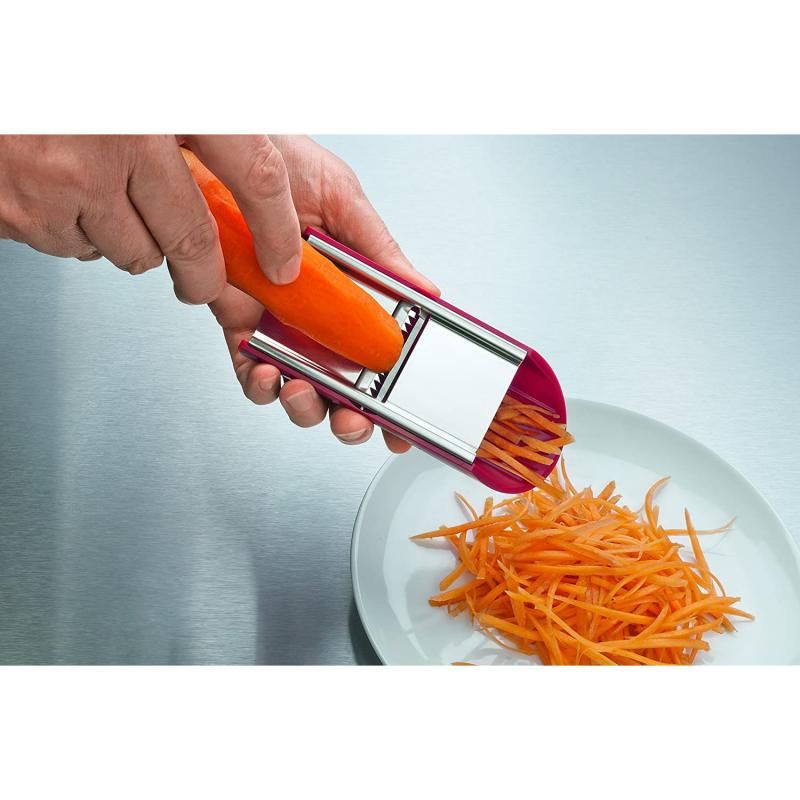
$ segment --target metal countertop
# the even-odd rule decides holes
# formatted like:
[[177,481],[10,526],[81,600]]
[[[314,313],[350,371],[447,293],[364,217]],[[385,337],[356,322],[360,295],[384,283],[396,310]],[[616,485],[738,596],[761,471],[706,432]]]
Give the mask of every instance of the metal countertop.
[[[62,262],[11,242],[0,242],[0,663],[376,663],[353,604],[349,568],[350,531],[363,492],[387,454],[378,435],[365,446],[346,448],[331,437],[326,425],[303,431],[290,425],[279,405],[257,408],[243,399],[220,333],[207,309],[184,307],[174,299],[166,269],[132,279],[106,263]],[[795,537],[800,536],[800,416],[795,409],[800,392],[800,138],[720,137],[383,137],[318,137],[351,164],[409,258],[444,289],[446,298],[537,348],[555,368],[567,394],[621,405],[665,422],[704,442],[746,475],[766,496]]]

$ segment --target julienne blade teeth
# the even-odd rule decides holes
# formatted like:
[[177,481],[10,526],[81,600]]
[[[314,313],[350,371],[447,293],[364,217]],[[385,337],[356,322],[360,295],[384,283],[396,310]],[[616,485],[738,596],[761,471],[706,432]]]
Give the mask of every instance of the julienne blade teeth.
[[367,390],[370,395],[374,397],[376,396],[385,378],[387,373],[386,372],[377,374],[375,378],[370,385]]
[[404,335],[407,335],[410,329],[418,318],[420,313],[419,307],[410,305],[406,303],[401,303],[402,308],[399,308],[395,313],[395,318]]
[[[411,331],[419,320],[421,315],[420,309],[416,306],[412,306],[406,310],[405,317],[400,325],[401,331],[405,340],[407,339]],[[373,397],[376,397],[389,373],[388,371],[382,373],[376,374],[366,389],[367,393]]]
[[403,335],[407,337],[416,322],[418,318],[418,314],[414,316],[410,316],[402,328]]

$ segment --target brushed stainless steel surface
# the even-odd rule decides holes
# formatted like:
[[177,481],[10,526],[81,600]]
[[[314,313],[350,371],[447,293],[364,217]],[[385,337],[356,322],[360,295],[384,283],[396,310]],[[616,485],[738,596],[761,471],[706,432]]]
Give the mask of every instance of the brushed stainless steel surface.
[[[343,447],[324,426],[306,431],[289,425],[280,406],[254,407],[244,400],[210,312],[176,303],[164,269],[132,279],[106,263],[62,262],[13,243],[0,241],[0,661],[8,663],[375,663],[353,607],[349,568],[350,529],[365,487],[386,456],[379,437],[363,447]],[[796,138],[710,137],[490,137],[329,137],[320,139],[351,164],[412,262],[444,288],[448,300],[536,348],[553,364],[567,394],[623,405],[672,425],[707,444],[745,474],[763,492],[796,537],[800,528],[800,416],[795,409],[800,392],[800,142]]]

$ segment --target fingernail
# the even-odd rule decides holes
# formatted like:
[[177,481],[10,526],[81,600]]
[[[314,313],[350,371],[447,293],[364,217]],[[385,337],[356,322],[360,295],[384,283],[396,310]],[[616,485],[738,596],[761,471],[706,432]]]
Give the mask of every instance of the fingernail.
[[366,436],[368,432],[368,428],[365,428],[349,433],[337,435],[339,439],[344,442],[351,443],[357,442],[362,439]]
[[314,392],[311,390],[305,390],[288,396],[284,401],[291,409],[294,413],[304,413],[313,409],[314,402]]

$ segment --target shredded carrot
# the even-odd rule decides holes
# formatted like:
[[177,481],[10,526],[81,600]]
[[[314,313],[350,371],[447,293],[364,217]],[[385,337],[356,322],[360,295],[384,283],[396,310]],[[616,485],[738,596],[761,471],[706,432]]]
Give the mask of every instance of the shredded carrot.
[[566,430],[565,425],[555,421],[557,413],[538,404],[519,401],[506,394],[477,452],[479,457],[535,485],[534,476],[538,477],[532,470],[533,464],[550,465],[557,460],[563,447],[572,442],[573,438]]
[[[466,612],[480,630],[499,645],[519,653],[537,656],[544,664],[690,664],[710,647],[705,635],[735,630],[730,617],[753,619],[752,615],[736,607],[741,598],[728,596],[711,570],[700,545],[699,534],[726,532],[731,524],[709,531],[697,531],[687,510],[684,529],[661,527],[654,498],[667,479],[661,479],[652,485],[638,513],[623,505],[612,481],[596,494],[589,487],[578,491],[570,480],[562,458],[560,468],[528,492],[496,503],[489,497],[480,513],[461,496],[457,497],[469,513],[471,521],[418,534],[413,540],[443,539],[452,545],[458,563],[440,583],[440,593],[430,598],[431,605],[445,607],[453,617]],[[527,410],[508,403],[497,414],[506,425],[520,414],[550,421],[544,409]],[[675,535],[688,536],[692,559],[681,558],[681,546],[670,539]]]

